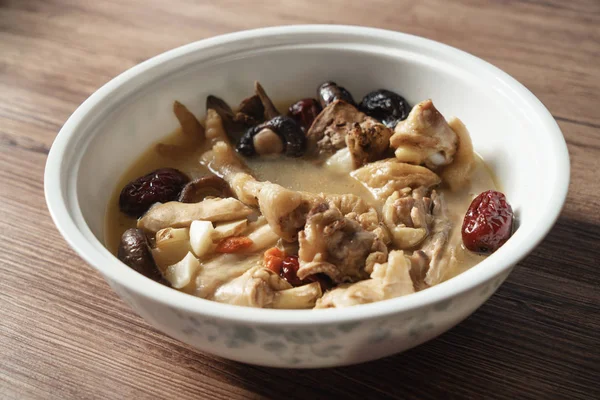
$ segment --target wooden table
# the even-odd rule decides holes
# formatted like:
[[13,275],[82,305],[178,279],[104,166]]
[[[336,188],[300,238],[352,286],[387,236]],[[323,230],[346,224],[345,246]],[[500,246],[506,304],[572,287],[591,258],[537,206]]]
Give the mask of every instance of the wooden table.
[[[600,0],[457,1],[333,0],[316,2],[283,0],[277,2],[220,0],[213,2],[142,0],[0,0],[0,399],[134,399],[341,398],[522,398],[555,399],[600,398],[600,89]],[[405,353],[368,364],[336,369],[305,371],[280,370],[243,365],[203,354],[152,329],[116,296],[98,274],[75,255],[60,236],[49,218],[43,195],[43,173],[47,152],[58,130],[78,105],[100,86],[129,67],[173,47],[218,34],[255,27],[298,23],[337,23],[367,25],[417,34],[464,49],[502,68],[531,89],[552,111],[568,142],[572,167],[572,181],[566,206],[555,228],[540,246],[518,266],[498,292],[469,319],[437,339]]]

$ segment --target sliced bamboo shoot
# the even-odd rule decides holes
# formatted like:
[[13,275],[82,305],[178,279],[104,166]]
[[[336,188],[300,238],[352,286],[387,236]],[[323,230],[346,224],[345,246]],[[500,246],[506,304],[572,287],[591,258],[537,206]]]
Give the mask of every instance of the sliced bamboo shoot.
[[220,223],[215,225],[212,235],[212,239],[215,243],[224,238],[232,236],[239,236],[246,228],[248,224],[247,218],[242,220],[225,223]]
[[166,279],[170,282],[173,288],[180,289],[188,285],[197,272],[200,267],[199,260],[189,251],[186,256],[179,262],[168,267],[164,275]]
[[190,244],[192,249],[194,253],[197,257],[201,257],[207,254],[212,250],[213,246],[213,242],[212,238],[214,230],[212,223],[208,221],[192,221],[190,228]]

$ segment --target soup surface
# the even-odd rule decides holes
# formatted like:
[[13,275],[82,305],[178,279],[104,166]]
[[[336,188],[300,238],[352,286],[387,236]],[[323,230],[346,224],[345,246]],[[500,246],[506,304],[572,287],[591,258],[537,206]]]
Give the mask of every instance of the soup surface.
[[[451,278],[480,262],[485,256],[469,251],[462,245],[461,226],[469,205],[478,194],[496,188],[493,176],[481,158],[470,149],[453,150],[453,158],[440,149],[420,164],[439,163],[441,155],[453,160],[445,164],[468,162],[468,169],[458,167],[461,175],[446,173],[444,167],[426,168],[412,164],[416,147],[406,147],[406,138],[413,140],[418,108],[424,102],[414,107],[406,122],[398,122],[389,143],[399,137],[395,151],[386,143],[385,151],[375,159],[369,154],[358,164],[356,154],[347,155],[352,142],[324,156],[308,152],[300,157],[272,154],[244,157],[234,152],[231,137],[221,116],[211,111],[205,121],[206,139],[190,138],[185,125],[161,141],[160,146],[171,146],[168,152],[160,151],[156,145],[151,146],[122,176],[107,210],[105,243],[109,250],[134,268],[121,253],[126,234],[135,230],[143,236],[163,283],[190,294],[217,301],[246,306],[281,308],[343,307],[396,297],[422,290]],[[178,220],[182,212],[172,210],[184,203],[168,202],[154,206],[137,219],[120,210],[121,189],[159,168],[175,168],[192,180],[215,174],[226,180],[232,191],[233,216],[221,215]],[[443,127],[460,141],[468,139],[468,132],[458,119],[450,119]],[[189,208],[224,204],[223,198],[208,198],[186,203]],[[318,123],[318,117],[306,130],[310,149],[310,133]]]

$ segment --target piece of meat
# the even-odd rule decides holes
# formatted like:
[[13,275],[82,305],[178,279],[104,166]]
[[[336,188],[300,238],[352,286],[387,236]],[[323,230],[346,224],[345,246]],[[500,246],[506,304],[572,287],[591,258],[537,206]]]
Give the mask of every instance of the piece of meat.
[[349,150],[352,160],[353,169],[358,168],[370,162],[376,161],[384,158],[390,146],[389,140],[393,132],[386,126],[372,118],[368,117],[361,123],[355,123],[347,134],[345,139],[346,145]]
[[374,233],[364,230],[356,220],[346,218],[337,207],[331,205],[326,202],[322,202],[310,210],[307,217],[305,228],[298,234],[300,267],[297,274],[300,279],[304,279],[308,276],[319,273],[323,273],[329,276],[336,283],[357,281],[368,277],[365,267],[367,258],[372,251],[374,244],[377,239]]
[[431,286],[442,282],[450,265],[456,263],[455,247],[449,245],[449,238],[452,225],[447,215],[447,210],[443,195],[434,191],[431,195],[432,204],[432,214],[433,220],[431,224],[431,234],[425,241],[421,249],[427,256],[430,261],[426,276],[424,280],[426,284]]
[[[259,263],[249,268],[249,269],[218,287],[209,298],[217,302],[250,307],[286,309],[306,309],[313,308],[317,300],[322,294],[320,284],[316,282],[294,288],[278,274]],[[226,266],[221,266],[226,269]]]
[[210,300],[224,303],[242,306],[263,308],[273,303],[276,291],[290,289],[293,287],[277,274],[264,266],[258,265],[248,270],[238,277],[228,282],[217,288]]
[[201,262],[200,270],[195,278],[195,288],[194,295],[206,299],[212,297],[218,287],[240,276],[253,267],[260,266],[262,262],[262,254],[222,254]]
[[321,197],[323,200],[327,201],[329,205],[334,206],[339,209],[342,214],[346,217],[355,220],[360,223],[362,228],[366,230],[375,232],[382,240],[386,241],[386,236],[382,233],[376,231],[382,227],[376,209],[368,204],[359,196],[352,194],[322,194]]
[[439,184],[441,180],[437,174],[424,167],[401,162],[396,159],[392,158],[370,163],[352,172],[351,176],[362,184],[378,199],[385,200],[395,192],[408,188],[417,188],[421,186],[428,188]]
[[267,182],[263,184],[258,196],[258,201],[261,212],[273,229],[279,236],[288,241],[294,241],[297,237],[298,231],[303,228],[309,211],[318,200],[317,196],[309,193],[293,191],[285,188],[279,185]]
[[383,263],[387,258],[387,246],[391,241],[390,233],[384,224],[379,220],[379,216],[375,208],[369,205],[359,196],[352,194],[322,194],[323,199],[331,206],[337,207],[345,217],[357,221],[364,230],[374,233],[376,237],[369,255],[366,260],[365,271],[370,274],[375,263]]
[[397,192],[390,196],[383,207],[382,219],[390,231],[394,245],[401,249],[416,249],[410,257],[413,268],[411,273],[417,290],[421,290],[442,281],[451,267],[456,264],[455,246],[449,244],[450,233],[453,226],[448,216],[443,195],[433,190],[430,195],[424,186],[411,191]]
[[413,107],[407,119],[398,123],[390,140],[390,145],[395,151],[396,158],[400,161],[418,165],[424,164],[429,168],[434,169],[451,163],[457,149],[457,135],[450,127],[440,112],[436,109],[431,100],[426,100]]
[[315,308],[338,308],[375,302],[398,297],[413,293],[415,292],[411,274],[411,261],[405,256],[403,251],[396,250],[389,253],[387,262],[375,264],[369,279],[350,284],[342,284],[327,292],[318,300]]
[[273,302],[270,304],[270,308],[281,309],[309,309],[314,307],[317,301],[322,295],[322,290],[319,282],[313,282],[308,284],[288,289],[277,291],[274,294]]
[[260,190],[260,186],[254,177],[250,174],[250,170],[247,166],[230,145],[224,141],[219,141],[214,144],[211,150],[207,151],[201,156],[200,161],[216,175],[222,178],[227,182],[237,198],[244,203],[250,206],[258,206],[257,194]]
[[418,250],[413,252],[413,253],[409,258],[411,262],[411,267],[410,274],[414,284],[415,291],[419,291],[428,288],[429,286],[425,281],[426,276],[429,266],[430,261],[428,256],[421,250]]
[[315,119],[306,134],[309,151],[316,151],[320,154],[331,154],[340,149],[346,147],[346,136],[355,123],[360,123],[368,119],[367,115],[361,112],[354,106],[342,100],[336,100],[324,108]]
[[229,142],[229,139],[226,133],[225,129],[223,125],[223,121],[219,114],[213,109],[208,108],[205,123],[205,135],[208,140],[213,144],[219,141]]
[[367,163],[383,158],[389,148],[389,140],[393,133],[387,126],[361,112],[354,106],[342,100],[337,100],[326,106],[316,118],[306,134],[310,151],[323,156],[330,155],[345,147],[349,149],[352,160],[353,168],[357,168]]
[[382,209],[382,219],[390,232],[394,245],[400,249],[410,249],[416,247],[428,236],[433,218],[431,214],[431,199],[427,194],[427,190],[424,186],[413,190],[395,191],[386,201]]
[[475,166],[476,160],[470,135],[464,124],[457,118],[451,118],[448,123],[451,129],[457,134],[458,140],[458,146],[452,163],[448,165],[441,171],[440,175],[445,183],[449,186],[451,190],[456,191],[464,187],[469,182]]

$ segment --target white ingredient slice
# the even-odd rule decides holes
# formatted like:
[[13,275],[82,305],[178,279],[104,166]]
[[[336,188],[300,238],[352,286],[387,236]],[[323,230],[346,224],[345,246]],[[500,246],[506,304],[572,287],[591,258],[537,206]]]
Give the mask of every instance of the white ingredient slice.
[[152,251],[153,257],[157,265],[162,272],[164,272],[168,266],[176,263],[184,258],[187,253],[191,250],[189,239],[189,228],[166,228],[158,231],[155,237],[155,247]]
[[200,267],[200,264],[197,258],[190,251],[181,261],[168,267],[165,272],[164,276],[171,284],[172,288],[180,289],[188,285],[197,272]]
[[173,244],[180,241],[189,241],[189,228],[169,228],[171,227],[162,229],[157,232],[155,237],[156,247],[161,247],[165,245]]
[[215,225],[213,233],[212,240],[216,242],[224,238],[232,236],[238,236],[246,229],[247,225],[247,219],[226,223],[222,223]]
[[213,244],[212,236],[214,231],[213,224],[209,221],[202,221],[196,220],[191,223],[190,228],[190,243],[192,250],[197,257],[201,257],[207,254],[212,250]]

